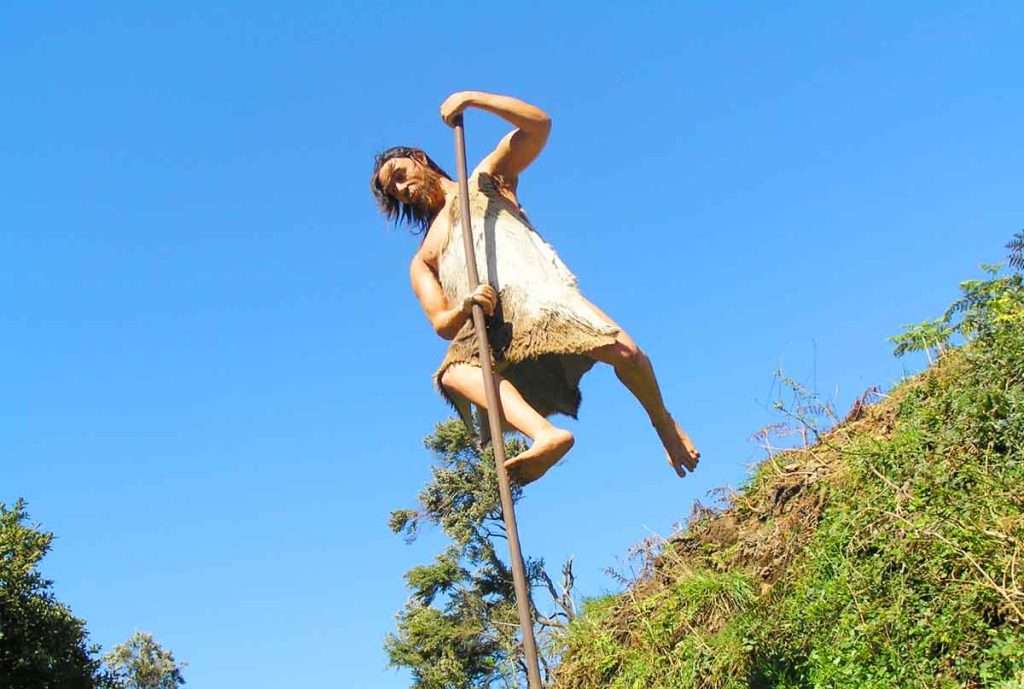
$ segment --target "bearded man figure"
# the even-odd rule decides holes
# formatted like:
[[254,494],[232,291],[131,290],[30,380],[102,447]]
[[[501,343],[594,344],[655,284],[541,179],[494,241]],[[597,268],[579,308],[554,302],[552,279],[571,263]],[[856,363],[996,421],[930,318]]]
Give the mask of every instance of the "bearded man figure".
[[579,380],[597,361],[613,366],[618,378],[643,406],[665,449],[670,464],[680,477],[696,468],[700,454],[666,408],[650,360],[627,333],[579,292],[576,278],[531,225],[517,197],[518,178],[545,146],[551,127],[550,117],[537,107],[511,97],[468,90],[451,95],[440,107],[442,120],[449,125],[467,108],[478,108],[502,117],[515,127],[473,171],[469,180],[474,245],[481,286],[470,293],[459,213],[458,185],[419,148],[391,147],[376,157],[370,186],[381,211],[391,220],[404,221],[426,234],[410,266],[412,287],[436,333],[452,343],[434,378],[438,388],[472,430],[471,402],[486,412],[486,397],[471,314],[472,304],[480,304],[485,314],[504,422],[533,440],[528,450],[505,462],[511,478],[522,485],[538,479],[574,445],[573,434],[552,424],[547,417],[558,412],[575,418],[580,403]]

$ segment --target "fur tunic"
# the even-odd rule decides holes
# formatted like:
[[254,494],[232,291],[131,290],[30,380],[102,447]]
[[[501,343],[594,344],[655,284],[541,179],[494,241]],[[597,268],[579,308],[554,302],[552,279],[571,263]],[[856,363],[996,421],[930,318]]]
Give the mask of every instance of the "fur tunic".
[[[499,304],[495,314],[486,321],[494,368],[506,378],[533,408],[546,417],[557,412],[576,417],[580,401],[579,380],[595,363],[583,353],[614,343],[618,330],[601,317],[581,295],[574,275],[530,224],[522,210],[501,193],[492,176],[480,172],[469,179],[474,248],[481,282],[488,282],[499,292]],[[470,292],[458,202],[452,204],[451,229],[442,243],[438,263],[439,279],[449,304],[461,304]],[[454,338],[434,378],[438,388],[472,430],[469,400],[444,389],[439,382],[447,367],[461,362],[479,366],[478,344],[471,318]],[[488,434],[487,424],[481,419],[483,441]]]

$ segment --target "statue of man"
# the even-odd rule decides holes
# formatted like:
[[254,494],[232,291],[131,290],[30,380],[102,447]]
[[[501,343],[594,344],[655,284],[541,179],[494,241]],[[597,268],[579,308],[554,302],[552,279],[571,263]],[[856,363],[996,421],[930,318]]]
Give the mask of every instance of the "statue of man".
[[547,417],[557,412],[575,417],[580,402],[579,379],[598,361],[612,366],[618,378],[643,406],[666,451],[669,463],[680,477],[695,469],[701,455],[665,407],[650,360],[621,327],[580,293],[576,278],[531,225],[517,197],[518,178],[545,146],[551,126],[550,117],[539,108],[512,97],[467,90],[450,95],[440,107],[441,118],[449,125],[467,108],[479,108],[503,118],[516,127],[474,168],[469,180],[474,244],[481,286],[469,292],[458,197],[459,187],[422,149],[394,147],[376,156],[370,186],[382,212],[390,219],[406,222],[426,234],[410,265],[412,287],[436,333],[452,343],[434,378],[439,390],[472,429],[470,402],[486,412],[486,402],[471,311],[474,302],[484,310],[505,423],[533,440],[528,450],[506,461],[510,477],[522,485],[538,479],[571,449],[575,439],[569,431],[554,426]]

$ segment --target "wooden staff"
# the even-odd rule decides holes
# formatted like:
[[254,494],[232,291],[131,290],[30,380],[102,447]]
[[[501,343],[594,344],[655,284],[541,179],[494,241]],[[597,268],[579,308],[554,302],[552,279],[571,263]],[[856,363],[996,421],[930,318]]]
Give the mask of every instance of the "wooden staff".
[[[530,607],[530,595],[520,546],[510,483],[505,466],[505,456],[501,422],[503,416],[492,366],[483,310],[479,304],[473,303],[472,308],[473,325],[478,339],[480,364],[484,382],[491,439],[497,471],[503,518],[506,527],[516,599],[526,661],[529,689],[542,689],[536,643],[534,635]],[[455,145],[461,221],[468,275],[470,294],[479,286],[479,281],[470,214],[469,190],[463,117],[461,113],[454,118]]]

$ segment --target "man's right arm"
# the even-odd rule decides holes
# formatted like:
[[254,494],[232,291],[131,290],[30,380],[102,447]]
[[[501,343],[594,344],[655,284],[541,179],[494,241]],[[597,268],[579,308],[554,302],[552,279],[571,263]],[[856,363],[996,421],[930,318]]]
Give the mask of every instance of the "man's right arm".
[[451,94],[441,106],[441,116],[446,123],[453,127],[457,116],[469,107],[479,108],[497,115],[514,125],[516,129],[505,136],[494,150],[482,160],[477,169],[501,176],[509,186],[509,190],[514,193],[518,176],[539,154],[547,141],[551,126],[551,117],[538,107],[513,97],[476,91],[464,91]]
[[497,301],[497,293],[492,286],[486,284],[480,285],[464,303],[454,307],[450,306],[434,271],[421,254],[416,254],[410,266],[410,276],[413,289],[436,334],[447,340],[452,340],[470,317],[472,303],[480,304],[487,315],[493,314]]

